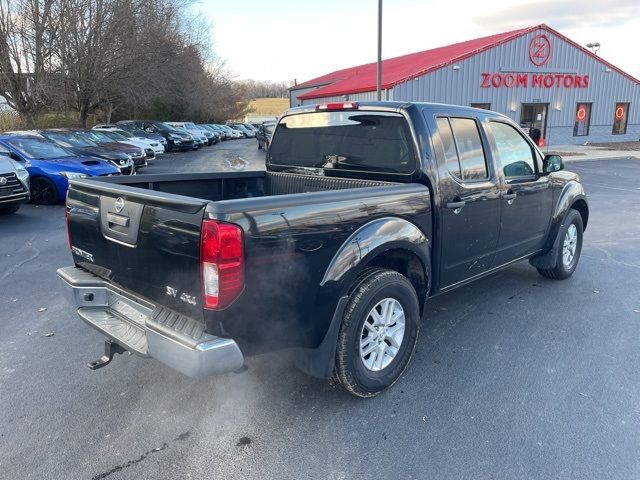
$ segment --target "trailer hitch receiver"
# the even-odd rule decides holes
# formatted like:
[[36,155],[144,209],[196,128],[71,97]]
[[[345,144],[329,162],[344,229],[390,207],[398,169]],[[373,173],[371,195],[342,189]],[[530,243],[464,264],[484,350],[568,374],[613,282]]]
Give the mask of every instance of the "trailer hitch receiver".
[[92,370],[96,370],[101,368],[109,364],[112,360],[115,354],[121,354],[126,351],[123,347],[116,343],[106,339],[104,346],[105,350],[104,354],[99,359],[94,361],[87,364],[88,368]]

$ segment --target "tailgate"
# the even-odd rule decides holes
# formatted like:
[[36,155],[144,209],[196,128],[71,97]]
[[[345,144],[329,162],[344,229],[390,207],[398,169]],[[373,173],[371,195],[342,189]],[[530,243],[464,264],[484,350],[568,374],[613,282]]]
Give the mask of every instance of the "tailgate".
[[70,242],[75,263],[117,286],[145,298],[154,304],[167,307],[196,319],[202,319],[203,314],[200,279],[200,230],[207,200],[200,199],[91,180],[71,180],[67,201],[68,218]]

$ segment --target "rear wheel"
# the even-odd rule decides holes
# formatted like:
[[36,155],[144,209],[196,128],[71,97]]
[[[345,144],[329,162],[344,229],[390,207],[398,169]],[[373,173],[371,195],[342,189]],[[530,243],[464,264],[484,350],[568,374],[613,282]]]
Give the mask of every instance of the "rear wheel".
[[335,375],[346,390],[353,395],[361,397],[373,397],[389,387],[398,379],[406,367],[414,351],[419,328],[419,305],[416,292],[407,278],[395,271],[383,269],[374,269],[367,273],[352,292],[344,314],[337,345]]
[[20,204],[13,204],[15,205],[1,206],[0,207],[0,214],[12,214],[18,211],[20,207]]
[[58,192],[54,182],[45,177],[38,177],[31,179],[31,197],[34,203],[45,205],[51,205],[58,202]]
[[538,272],[544,277],[554,279],[565,279],[571,276],[577,267],[581,252],[583,237],[583,224],[581,215],[578,211],[571,209],[558,232],[559,246],[555,266],[550,269],[542,269],[538,268]]

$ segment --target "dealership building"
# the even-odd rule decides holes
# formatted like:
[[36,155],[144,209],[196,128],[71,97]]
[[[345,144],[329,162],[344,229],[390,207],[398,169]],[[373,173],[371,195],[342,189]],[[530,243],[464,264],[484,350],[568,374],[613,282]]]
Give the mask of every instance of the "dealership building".
[[[590,142],[638,141],[640,137],[640,81],[544,24],[384,60],[382,67],[382,98],[386,100],[447,103],[485,108],[505,114],[519,124],[542,144],[580,144]],[[335,71],[293,86],[289,90],[290,106],[347,101],[370,101],[376,99],[376,62]]]

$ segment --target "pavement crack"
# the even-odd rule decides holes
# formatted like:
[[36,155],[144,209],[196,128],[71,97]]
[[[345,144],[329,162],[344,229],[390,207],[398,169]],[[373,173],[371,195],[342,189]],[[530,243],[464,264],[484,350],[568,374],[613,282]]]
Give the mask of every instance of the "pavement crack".
[[41,254],[40,250],[33,245],[36,235],[35,235],[25,243],[25,245],[15,252],[13,255],[30,252],[29,256],[17,262],[17,263],[10,267],[0,276],[0,280],[4,280],[18,270],[22,265],[35,259]]
[[627,262],[614,258],[612,254],[606,249],[601,247],[595,247],[595,249],[601,251],[605,256],[605,261],[609,261],[613,263],[633,268],[640,268],[640,265],[633,263]]
[[107,471],[96,475],[91,480],[100,480],[105,478],[112,474],[132,466],[141,462],[146,459],[149,455],[160,452],[168,448],[169,445],[165,442],[159,447],[148,451],[143,454],[139,457],[133,460],[130,460],[123,464],[118,465]]

